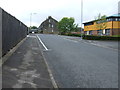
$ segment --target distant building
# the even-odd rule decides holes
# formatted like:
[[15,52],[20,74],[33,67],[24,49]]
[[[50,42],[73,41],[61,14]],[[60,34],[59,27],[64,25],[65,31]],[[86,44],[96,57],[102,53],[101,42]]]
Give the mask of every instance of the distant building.
[[116,14],[115,14],[111,16],[106,17],[106,22],[105,20],[106,24],[106,25],[105,29],[98,30],[100,29],[96,27],[98,26],[97,25],[103,24],[105,22],[101,22],[97,21],[96,23],[96,20],[91,21],[83,23],[84,25],[84,33],[88,35],[106,35],[110,36],[115,35],[120,35],[120,13]]
[[54,19],[50,16],[46,19],[46,20],[42,22],[38,29],[39,31],[40,32],[46,34],[58,34],[59,32],[58,28],[57,27],[58,21]]
[[38,29],[31,29],[30,28],[29,33],[38,33]]

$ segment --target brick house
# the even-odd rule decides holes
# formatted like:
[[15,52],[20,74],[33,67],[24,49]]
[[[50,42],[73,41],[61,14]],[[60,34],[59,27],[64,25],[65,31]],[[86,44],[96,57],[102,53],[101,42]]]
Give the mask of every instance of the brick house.
[[58,34],[59,32],[59,31],[57,27],[58,21],[56,20],[50,16],[46,19],[46,20],[42,22],[40,26],[38,28],[39,32],[43,33],[44,34]]
[[100,36],[105,35],[109,36],[116,35],[120,35],[120,13],[116,14],[115,14],[111,16],[106,17],[106,23],[105,21],[106,27],[103,29],[99,30],[97,27],[97,25],[103,24],[105,22],[101,22],[97,21],[96,23],[96,20],[91,21],[83,23],[84,25],[84,33],[88,35],[102,35]]

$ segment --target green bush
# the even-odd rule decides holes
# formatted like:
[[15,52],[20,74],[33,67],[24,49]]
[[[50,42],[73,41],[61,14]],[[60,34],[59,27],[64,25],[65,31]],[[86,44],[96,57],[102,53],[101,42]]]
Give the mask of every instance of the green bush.
[[120,37],[120,35],[114,35],[111,37]]
[[72,34],[70,33],[66,35],[71,36],[79,37],[82,35],[78,34]]
[[[87,35],[82,35],[83,37],[83,39],[90,40],[112,40],[119,41],[120,39],[120,37],[112,36],[99,36]],[[77,34],[67,33],[65,34],[61,34],[63,35],[70,36],[81,37],[81,34]]]
[[120,40],[120,37],[116,37],[108,36],[95,36],[89,35],[85,35],[84,34],[83,39],[92,40]]

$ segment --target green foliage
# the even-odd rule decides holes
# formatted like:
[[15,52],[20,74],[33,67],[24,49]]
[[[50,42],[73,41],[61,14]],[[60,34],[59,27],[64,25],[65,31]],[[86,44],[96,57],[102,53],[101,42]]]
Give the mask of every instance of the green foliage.
[[65,17],[61,19],[58,23],[58,27],[60,34],[71,33],[73,31],[77,30],[78,25],[74,24],[75,21],[74,18],[71,18]]
[[102,17],[100,13],[96,18],[95,16],[95,20],[97,24],[96,27],[98,30],[102,30],[106,28],[107,26],[106,22],[107,23],[106,17],[108,16],[104,15]]
[[32,27],[28,27],[31,29],[39,29],[35,26],[30,26]]
[[116,37],[108,36],[95,36],[89,35],[85,35],[84,34],[83,39],[92,40],[113,40],[117,41],[120,40],[120,37]]
[[75,34],[69,33],[64,35],[70,36],[81,37],[81,34]]
[[120,37],[120,35],[114,35],[111,37]]
[[[118,36],[114,35],[116,36],[99,36],[87,35],[82,35],[83,37],[83,39],[90,40],[110,40],[119,41],[120,39],[119,34]],[[63,35],[70,36],[81,37],[81,35],[79,34],[75,34],[67,33],[69,34],[65,34]]]
[[106,15],[101,16],[100,12],[96,18],[95,16],[95,20],[106,20],[107,15],[106,17]]

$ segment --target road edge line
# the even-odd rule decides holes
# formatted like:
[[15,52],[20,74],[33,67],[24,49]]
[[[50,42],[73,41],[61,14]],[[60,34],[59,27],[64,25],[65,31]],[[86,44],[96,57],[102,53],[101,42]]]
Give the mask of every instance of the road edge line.
[[37,34],[37,37],[40,42],[45,49],[47,52],[48,50],[48,49],[40,38],[40,36],[39,38]]
[[[54,88],[58,89],[58,86],[53,76],[52,71],[51,71],[46,59],[42,51],[43,50],[40,50],[40,51],[42,55],[44,60],[47,67],[48,72],[51,80]],[[41,49],[40,45],[41,44],[37,41],[40,49]],[[38,39],[39,41],[38,35],[36,35]]]

